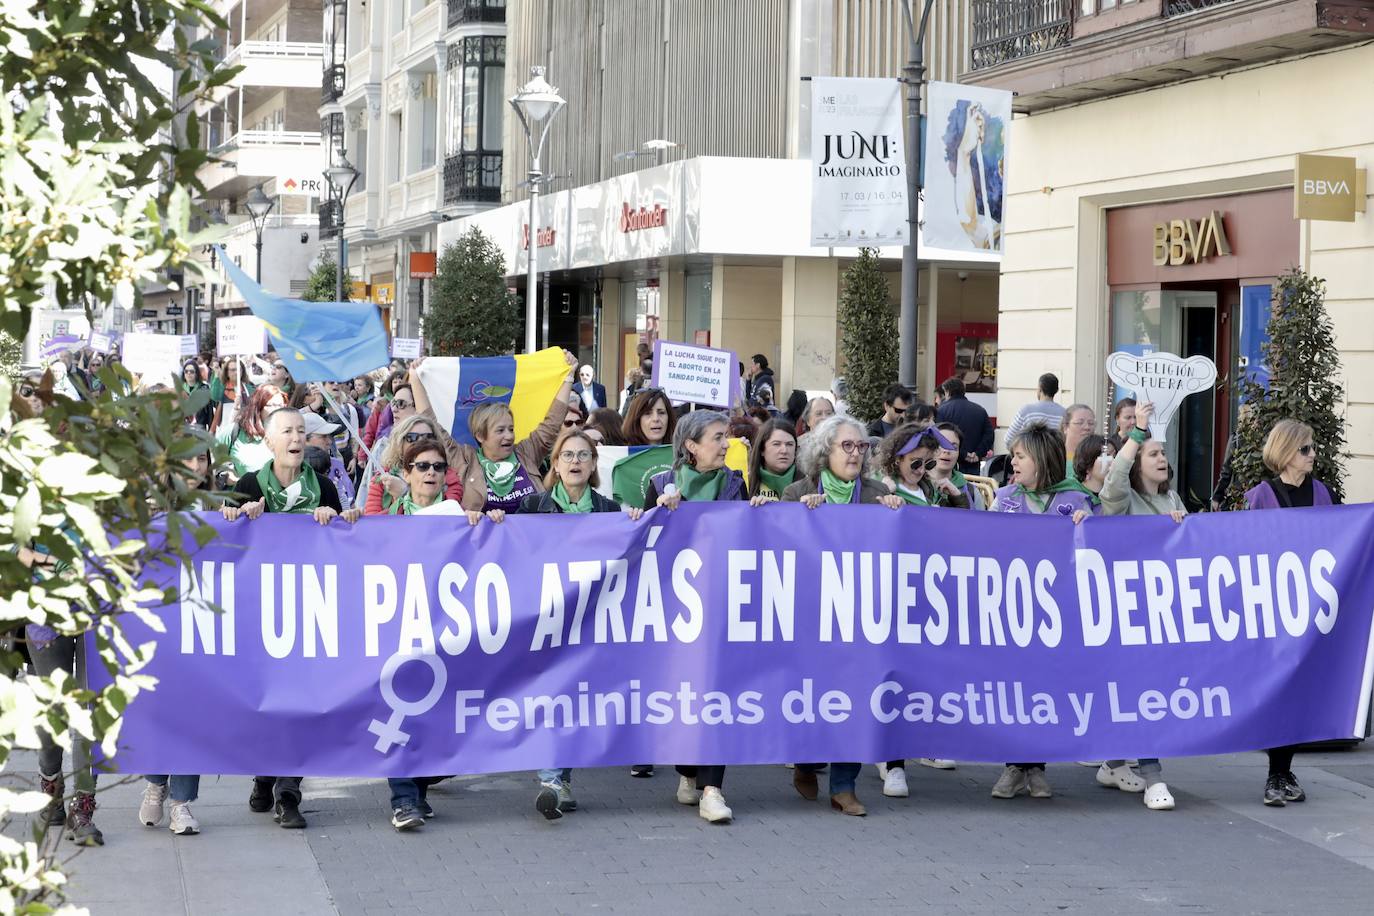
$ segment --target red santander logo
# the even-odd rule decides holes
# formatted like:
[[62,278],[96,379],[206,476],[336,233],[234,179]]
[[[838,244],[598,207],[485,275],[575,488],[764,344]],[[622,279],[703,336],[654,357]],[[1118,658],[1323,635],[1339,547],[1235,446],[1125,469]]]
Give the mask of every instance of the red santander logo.
[[667,208],[655,203],[651,209],[642,206],[636,209],[627,203],[623,203],[620,224],[620,232],[625,233],[647,229],[665,227],[668,213]]

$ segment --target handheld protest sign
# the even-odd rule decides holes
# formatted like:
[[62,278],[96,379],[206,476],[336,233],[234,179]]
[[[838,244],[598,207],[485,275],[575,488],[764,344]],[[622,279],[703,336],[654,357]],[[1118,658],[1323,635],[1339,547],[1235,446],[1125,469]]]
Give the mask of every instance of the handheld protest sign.
[[219,356],[250,356],[265,353],[267,349],[267,330],[262,320],[252,315],[226,317],[218,319],[216,324],[217,338],[217,352]]
[[179,374],[181,362],[181,340],[179,336],[148,333],[134,333],[123,336],[122,362],[129,371],[149,379],[163,379],[175,377]]
[[673,403],[686,402],[728,409],[733,405],[738,386],[737,360],[734,351],[664,341],[660,339],[655,341],[651,385],[662,388]]
[[398,338],[392,338],[391,353],[392,358],[407,359],[417,359],[423,356],[423,340],[419,338]]
[[1119,350],[1107,358],[1106,367],[1108,375],[1119,387],[1133,390],[1139,400],[1150,401],[1155,407],[1149,426],[1152,438],[1164,442],[1168,426],[1184,399],[1189,395],[1210,389],[1215,383],[1217,373],[1214,361],[1202,356],[1194,356],[1186,359],[1170,353],[1157,352],[1140,356]]

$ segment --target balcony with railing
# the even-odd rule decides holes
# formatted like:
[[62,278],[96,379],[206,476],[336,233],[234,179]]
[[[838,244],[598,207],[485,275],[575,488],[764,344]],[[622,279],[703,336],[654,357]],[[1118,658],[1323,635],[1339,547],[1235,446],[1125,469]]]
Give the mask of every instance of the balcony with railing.
[[246,130],[240,129],[221,140],[212,130],[209,141],[212,160],[199,168],[197,175],[209,195],[216,197],[235,196],[267,178],[279,176],[318,176],[326,163],[321,134],[318,130]]
[[443,195],[445,205],[468,202],[499,202],[501,198],[502,158],[501,153],[461,152],[445,158],[443,169]]
[[[1015,111],[1029,113],[1215,74],[1368,40],[1374,33],[1374,0],[1312,0],[1300,4],[1284,0],[1136,0],[1126,3],[1103,0],[972,0],[970,70],[960,78],[963,83],[1017,91]],[[1365,18],[1350,16],[1352,4],[1367,11]]]
[[318,81],[324,55],[324,45],[317,42],[261,41],[245,41],[230,49],[223,58],[223,65],[230,67],[241,66],[245,68],[216,92],[216,101],[238,87],[313,88]]
[[445,28],[451,28],[459,24],[476,23],[504,23],[506,19],[506,0],[447,0]]
[[345,86],[345,67],[342,63],[325,66],[323,71],[321,100],[322,104],[328,104],[337,101],[343,94]]
[[1075,0],[974,0],[971,46],[971,61],[973,70],[983,69],[1052,49],[1067,46],[1071,37]]

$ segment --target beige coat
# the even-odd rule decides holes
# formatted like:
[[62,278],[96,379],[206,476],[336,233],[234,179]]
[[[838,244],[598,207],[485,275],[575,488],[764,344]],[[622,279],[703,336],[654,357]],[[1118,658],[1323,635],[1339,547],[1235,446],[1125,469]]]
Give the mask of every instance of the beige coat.
[[[515,445],[514,454],[539,493],[544,490],[538,468],[553,446],[561,430],[567,411],[569,383],[565,383],[558,396],[554,400],[546,417],[529,436]],[[481,510],[487,501],[487,484],[481,464],[477,459],[477,450],[469,445],[457,443],[440,424],[430,408],[422,412],[441,435],[449,464],[462,480],[463,491],[460,503],[465,510]]]

